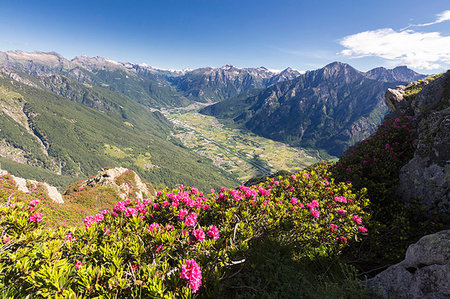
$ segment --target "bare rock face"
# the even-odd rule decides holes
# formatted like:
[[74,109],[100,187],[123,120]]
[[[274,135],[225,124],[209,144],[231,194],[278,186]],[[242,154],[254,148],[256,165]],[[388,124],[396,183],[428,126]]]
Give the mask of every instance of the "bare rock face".
[[437,299],[444,298],[450,298],[450,229],[422,237],[417,243],[410,245],[406,253],[405,260],[397,264],[390,267],[373,278],[366,281],[366,284],[372,293],[383,298],[406,298],[410,299],[429,298]]
[[81,186],[86,186],[94,187],[99,185],[102,186],[110,186],[115,187],[119,190],[118,194],[120,198],[124,199],[132,197],[142,199],[151,195],[152,193],[147,186],[147,184],[143,181],[140,178],[136,173],[126,168],[120,167],[115,167],[113,168],[105,168],[99,171],[97,175],[85,181]]
[[[32,185],[35,189],[38,185],[42,185],[45,189],[47,194],[51,200],[57,203],[64,203],[63,197],[62,197],[61,193],[58,192],[57,188],[46,183],[41,183],[37,181],[33,180],[23,179],[25,178],[18,177],[11,175],[19,191],[21,191],[25,193],[30,193],[31,190],[27,187]],[[0,169],[0,176],[8,174],[9,173],[5,170]]]
[[395,89],[388,88],[388,89],[385,94],[386,103],[390,112],[392,112],[396,111],[400,109],[400,106],[404,106],[406,104],[403,100],[406,87],[402,85],[398,85]]
[[395,98],[395,91],[390,90],[386,94],[386,100],[391,112],[405,114],[405,110],[412,116],[415,123],[417,136],[414,142],[415,149],[414,158],[401,168],[398,192],[405,202],[410,202],[418,198],[426,206],[429,212],[436,212],[450,215],[450,71],[428,84],[426,80],[416,83],[408,84],[424,85],[422,89],[414,98],[407,101],[400,96]]

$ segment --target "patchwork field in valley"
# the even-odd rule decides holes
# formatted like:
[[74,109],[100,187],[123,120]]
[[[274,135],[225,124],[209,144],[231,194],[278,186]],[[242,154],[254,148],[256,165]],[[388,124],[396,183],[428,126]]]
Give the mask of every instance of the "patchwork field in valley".
[[242,182],[254,177],[282,170],[296,171],[306,167],[320,160],[317,152],[291,147],[283,143],[264,138],[247,131],[226,126],[214,117],[203,115],[197,112],[199,107],[191,106],[184,109],[174,109],[162,111],[165,115],[174,125],[174,137],[179,138],[185,147],[195,150],[198,153],[211,159],[215,165],[233,174]]

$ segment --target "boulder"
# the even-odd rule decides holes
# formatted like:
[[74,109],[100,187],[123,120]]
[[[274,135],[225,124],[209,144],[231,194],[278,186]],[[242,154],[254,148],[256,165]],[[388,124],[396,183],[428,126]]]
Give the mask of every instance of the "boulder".
[[424,236],[416,243],[409,246],[407,250],[405,259],[401,262],[390,267],[373,278],[366,281],[365,283],[370,293],[383,298],[406,298],[411,299],[428,298],[438,299],[443,298],[450,298],[450,230],[446,230],[430,235]]

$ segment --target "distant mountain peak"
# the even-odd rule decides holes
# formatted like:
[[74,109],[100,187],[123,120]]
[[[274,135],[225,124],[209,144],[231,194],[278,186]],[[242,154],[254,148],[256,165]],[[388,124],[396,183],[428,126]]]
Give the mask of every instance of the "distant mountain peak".
[[415,81],[426,78],[428,76],[417,73],[406,66],[398,66],[393,69],[387,69],[383,67],[377,67],[363,74],[368,78],[382,81],[387,82],[408,82]]
[[227,70],[236,69],[234,68],[236,67],[231,64],[227,64],[223,66],[219,69]]

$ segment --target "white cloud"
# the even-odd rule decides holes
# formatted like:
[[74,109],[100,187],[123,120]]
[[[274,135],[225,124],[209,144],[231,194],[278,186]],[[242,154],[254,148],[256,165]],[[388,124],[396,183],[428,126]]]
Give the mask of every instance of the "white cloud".
[[437,17],[437,19],[433,22],[421,24],[413,25],[408,26],[407,28],[417,26],[421,27],[428,26],[444,22],[450,20],[450,10],[446,10],[436,15]]
[[[414,68],[426,70],[441,69],[450,65],[450,36],[443,36],[438,32],[418,32],[411,30],[396,31],[390,28],[367,31],[344,37],[339,43],[347,49],[340,52],[341,55],[359,57],[377,56],[395,63],[396,64],[404,64]],[[446,11],[439,15],[438,20],[434,23],[450,20],[450,11]]]

